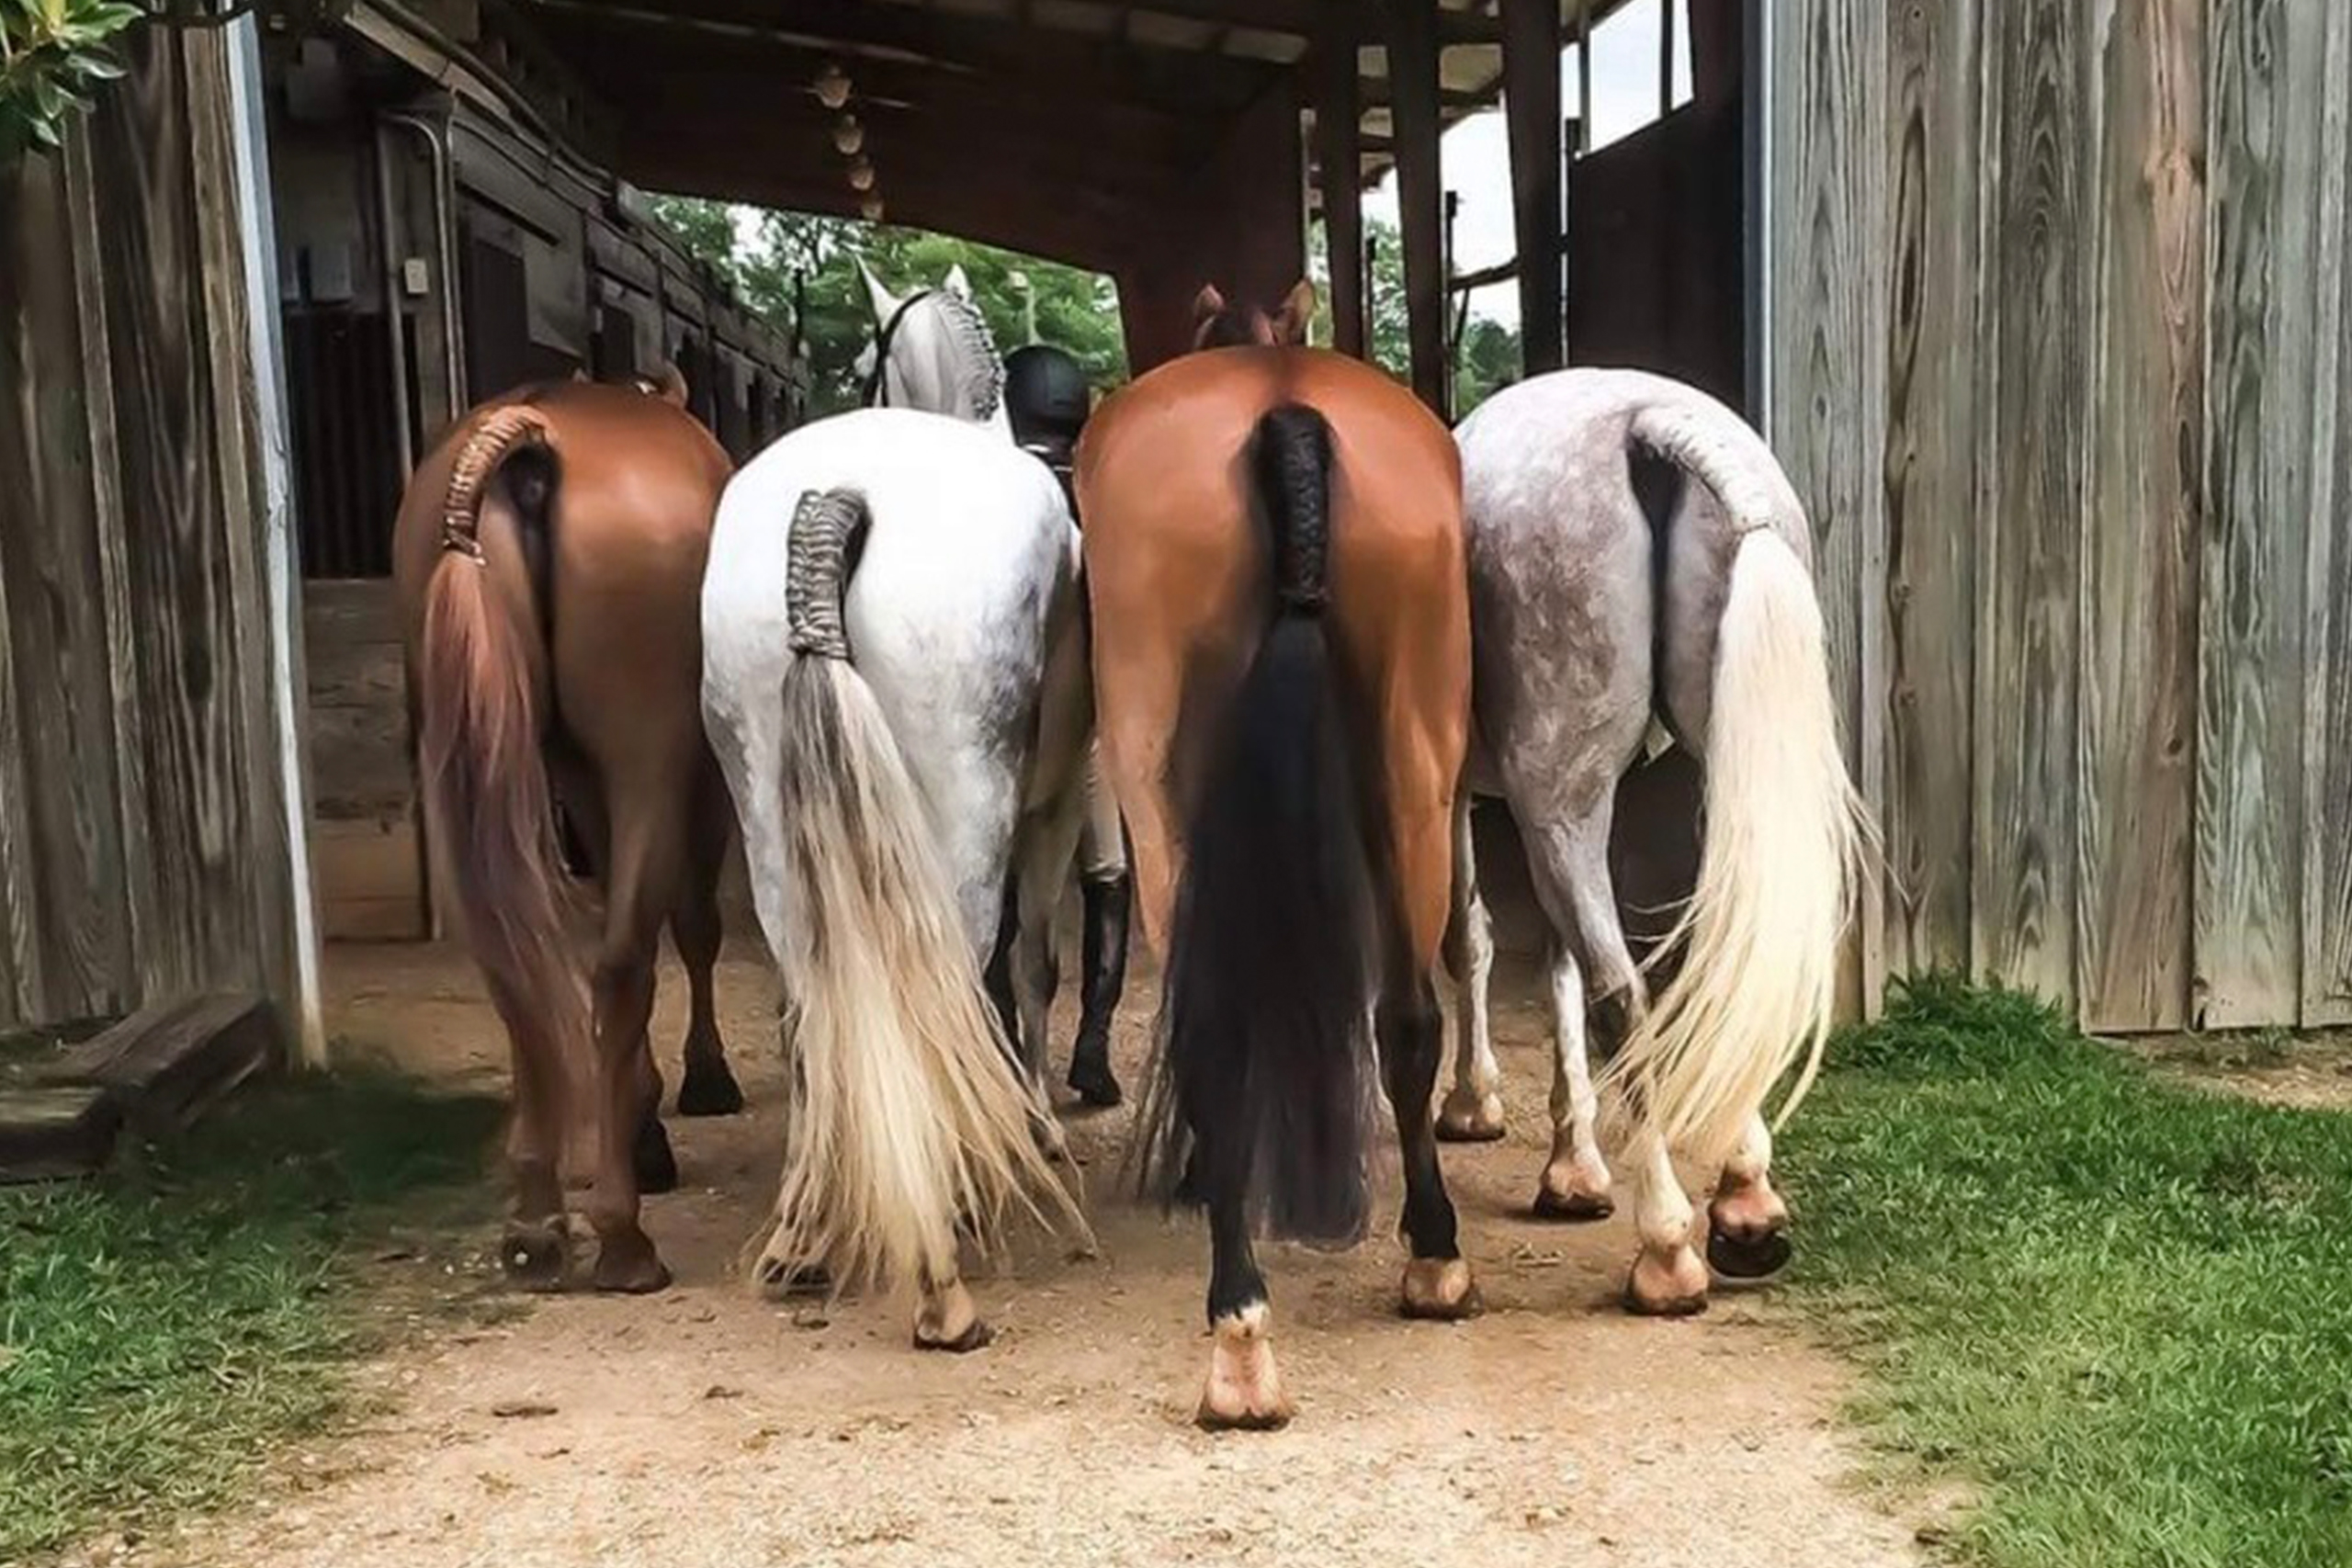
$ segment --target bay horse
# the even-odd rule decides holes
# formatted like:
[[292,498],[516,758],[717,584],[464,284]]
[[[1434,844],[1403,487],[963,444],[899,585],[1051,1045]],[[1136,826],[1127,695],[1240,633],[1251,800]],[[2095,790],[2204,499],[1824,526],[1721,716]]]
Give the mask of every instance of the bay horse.
[[[730,833],[724,787],[697,722],[700,639],[695,612],[713,517],[731,465],[711,434],[684,410],[684,389],[674,374],[630,388],[566,381],[523,388],[470,411],[413,472],[395,523],[394,571],[425,800],[474,956],[510,1038],[514,1104],[508,1149],[516,1192],[501,1257],[508,1276],[527,1288],[554,1288],[568,1273],[562,1164],[575,1126],[591,1136],[597,1289],[648,1292],[670,1278],[639,1223],[639,1193],[675,1185],[675,1164],[657,1115],[661,1084],[646,1039],[660,933],[667,923],[687,972],[692,998],[680,1113],[729,1113],[742,1105],[717,1030],[711,975],[721,940],[717,883]],[[572,902],[559,858],[557,801],[590,852],[605,899],[592,969],[564,928]]]
[[1197,1419],[1207,1427],[1279,1426],[1289,1416],[1252,1231],[1332,1246],[1358,1240],[1366,1224],[1373,1037],[1405,1156],[1406,1314],[1454,1319],[1478,1303],[1439,1166],[1429,1108],[1442,1054],[1431,973],[1449,911],[1453,809],[1469,726],[1470,640],[1458,466],[1448,431],[1406,390],[1358,360],[1259,340],[1173,359],[1108,399],[1082,437],[1076,475],[1087,538],[1102,758],[1129,827],[1146,937],[1166,959],[1157,1078],[1144,1106],[1143,1171],[1166,1195],[1180,1188],[1207,1208],[1213,1253],[1207,1303],[1214,1345]]
[[[1089,706],[1074,531],[1059,488],[1045,469],[989,431],[931,412],[877,409],[842,414],[787,434],[745,466],[722,498],[702,602],[704,718],[741,818],[760,920],[783,981],[790,1100],[778,1201],[756,1274],[773,1285],[821,1270],[835,1287],[912,1286],[919,1348],[970,1350],[989,1335],[960,1276],[958,1231],[991,1244],[1016,1211],[1086,1228],[1040,1147],[1055,1125],[981,985],[1009,883],[1059,893],[1075,843]],[[1050,939],[1050,922],[1025,908],[1015,977],[1023,1027],[1044,1028],[1035,946]]]
[[[1030,446],[1009,398],[1008,371],[959,263],[938,287],[899,299],[861,262],[877,334],[857,360],[867,406],[916,408],[988,425],[1054,466],[1050,457]],[[1110,1059],[1111,1030],[1125,983],[1132,889],[1117,809],[1089,755],[1077,862],[1082,910],[1080,1016],[1066,1081],[1083,1103],[1100,1108],[1115,1107],[1124,1098]],[[1020,924],[1021,889],[1007,887],[1005,918],[986,974],[1010,1026],[1021,1034],[1025,1063],[1042,1085],[1048,1066],[1049,1043],[1042,1032],[1020,1028],[1009,966]],[[1025,949],[1045,969],[1027,979],[1050,999],[1058,981],[1050,931],[1045,942]],[[1042,896],[1049,890],[1031,889],[1030,905],[1053,919],[1053,904]]]
[[[1694,389],[1640,371],[1573,369],[1538,377],[1495,393],[1459,428],[1468,525],[1479,762],[1520,824],[1535,890],[1551,929],[1551,998],[1555,1019],[1554,1142],[1534,1207],[1555,1218],[1600,1218],[1614,1205],[1597,1136],[1601,1092],[1621,1087],[1630,1110],[1639,1251],[1626,1285],[1627,1304],[1644,1314],[1680,1314],[1703,1307],[1711,1278],[1693,1246],[1693,1215],[1670,1161],[1678,1147],[1722,1171],[1709,1208],[1708,1260],[1728,1280],[1769,1277],[1788,1260],[1787,1208],[1770,1182],[1770,1134],[1761,1112],[1769,1089],[1793,1067],[1799,1074],[1780,1111],[1783,1120],[1809,1085],[1831,1021],[1839,947],[1872,832],[1849,784],[1838,742],[1823,624],[1810,578],[1811,533],[1801,502],[1763,441],[1731,411]],[[1617,784],[1642,750],[1655,720],[1704,764],[1703,827],[1695,890],[1659,948],[1675,964],[1656,997],[1629,951],[1608,857]],[[1471,850],[1466,789],[1456,814],[1455,941],[1464,1022],[1441,1132],[1457,1137],[1499,1136],[1502,1112],[1484,1003],[1492,949]],[[1587,994],[1620,1000],[1628,1035],[1599,1086],[1587,1055]]]

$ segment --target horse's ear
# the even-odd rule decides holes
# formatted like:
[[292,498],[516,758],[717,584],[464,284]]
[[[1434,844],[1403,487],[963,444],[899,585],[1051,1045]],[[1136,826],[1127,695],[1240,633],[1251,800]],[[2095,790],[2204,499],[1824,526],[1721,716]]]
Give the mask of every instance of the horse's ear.
[[573,383],[584,384],[592,382],[592,378],[584,367],[576,366],[570,378]]
[[1302,277],[1285,298],[1280,311],[1272,324],[1276,344],[1283,345],[1305,345],[1307,342],[1309,327],[1317,304],[1317,290],[1310,280]]
[[899,308],[899,302],[880,281],[862,257],[857,264],[866,287],[870,304],[875,319],[878,322],[888,321]]
[[968,303],[973,298],[970,283],[961,262],[952,265],[943,283],[943,289],[951,296]]
[[683,409],[687,405],[690,396],[690,389],[679,367],[673,363],[663,362],[661,367],[659,374],[647,378],[652,389],[667,402]]
[[1204,324],[1223,312],[1226,308],[1226,300],[1220,290],[1213,284],[1205,284],[1196,296],[1193,309],[1195,326]]

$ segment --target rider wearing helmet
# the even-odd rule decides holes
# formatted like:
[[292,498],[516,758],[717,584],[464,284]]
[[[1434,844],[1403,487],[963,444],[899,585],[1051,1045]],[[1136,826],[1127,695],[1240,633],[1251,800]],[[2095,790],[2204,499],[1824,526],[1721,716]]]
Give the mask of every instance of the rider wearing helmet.
[[[1086,774],[1086,820],[1079,852],[1084,912],[1083,955],[1084,981],[1080,1028],[1069,1071],[1069,1084],[1088,1104],[1116,1105],[1122,1096],[1108,1057],[1110,1021],[1122,989],[1128,936],[1129,880],[1118,810],[1090,752]],[[1068,352],[1039,343],[1014,351],[1005,361],[1004,403],[1016,444],[1046,464],[1059,479],[1076,516],[1073,469],[1075,449],[1091,406],[1091,387],[1083,367]]]

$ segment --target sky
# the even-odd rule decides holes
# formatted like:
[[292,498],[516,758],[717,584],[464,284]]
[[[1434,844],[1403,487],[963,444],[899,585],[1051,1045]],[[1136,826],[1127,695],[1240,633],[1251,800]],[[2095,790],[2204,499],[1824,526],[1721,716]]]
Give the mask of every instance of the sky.
[[[1474,114],[1453,128],[1440,143],[1443,185],[1462,197],[1454,230],[1455,268],[1465,273],[1509,260],[1515,254],[1506,127],[1499,110]],[[1592,147],[1605,145],[1657,119],[1660,9],[1658,0],[1637,0],[1595,28],[1592,70],[1593,91]],[[1481,289],[1471,299],[1471,313],[1515,328],[1520,315],[1516,284],[1507,283]],[[1365,213],[1394,222],[1398,215],[1393,170],[1365,199]],[[1677,27],[1675,101],[1685,102],[1690,94],[1687,24]],[[1564,115],[1578,113],[1579,87],[1575,50],[1562,56]],[[1688,0],[1672,0],[1680,13]]]

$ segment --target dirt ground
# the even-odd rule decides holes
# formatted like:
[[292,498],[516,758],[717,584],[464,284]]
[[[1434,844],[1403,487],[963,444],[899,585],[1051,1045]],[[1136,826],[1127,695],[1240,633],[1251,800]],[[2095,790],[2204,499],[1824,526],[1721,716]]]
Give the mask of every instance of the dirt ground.
[[[1385,1237],[1340,1258],[1276,1249],[1269,1259],[1280,1351],[1299,1417],[1282,1434],[1206,1436],[1189,1419],[1208,1354],[1201,1319],[1206,1242],[1195,1224],[1136,1209],[1114,1190],[1125,1112],[1071,1119],[1103,1254],[1077,1263],[1043,1249],[975,1288],[1000,1337],[968,1358],[915,1355],[899,1315],[860,1302],[821,1312],[762,1301],[744,1286],[738,1253],[763,1211],[777,1139],[774,987],[763,960],[738,945],[722,971],[722,1024],[754,1110],[732,1120],[671,1122],[684,1174],[680,1192],[650,1201],[649,1223],[679,1282],[654,1299],[556,1298],[491,1328],[447,1326],[369,1373],[390,1398],[363,1431],[288,1455],[259,1503],[137,1548],[138,1560],[234,1568],[658,1563],[665,1567],[1226,1563],[1490,1568],[1518,1563],[1856,1568],[1916,1562],[1912,1529],[1859,1495],[1834,1415],[1845,1377],[1765,1296],[1724,1296],[1698,1321],[1634,1322],[1613,1305],[1631,1225],[1556,1227],[1523,1217],[1544,1145],[1544,1018],[1526,964],[1506,962],[1495,1010],[1513,1124],[1502,1145],[1447,1150],[1447,1171],[1489,1310],[1466,1325],[1407,1323],[1392,1310],[1403,1252]],[[498,1081],[504,1050],[470,969],[448,949],[349,946],[329,957],[337,1034],[453,1080]],[[447,1296],[483,1290],[493,1273],[478,1238],[455,1256],[446,1238],[373,1264]],[[1155,982],[1138,974],[1121,1025],[1120,1065],[1133,1084]],[[656,1039],[674,1072],[684,987],[665,971]]]

